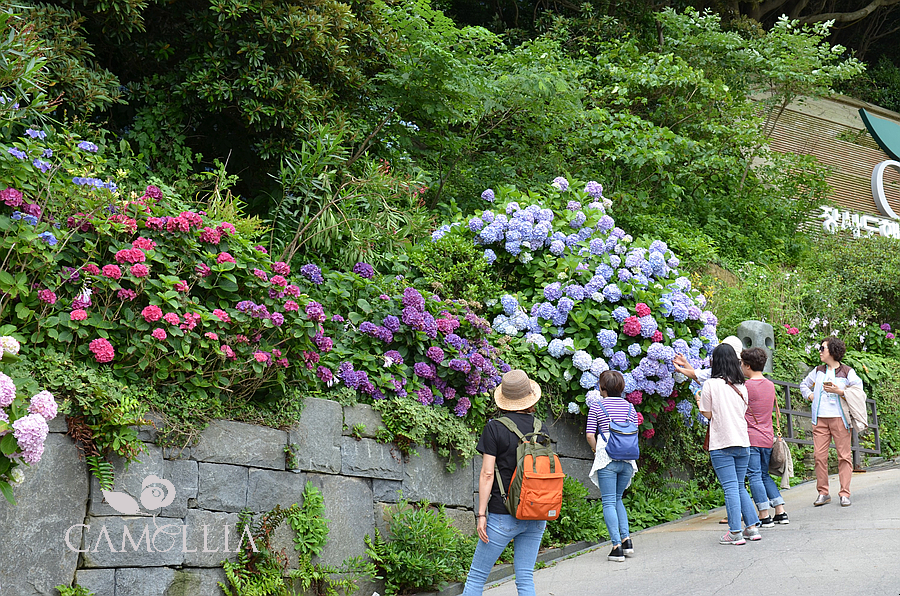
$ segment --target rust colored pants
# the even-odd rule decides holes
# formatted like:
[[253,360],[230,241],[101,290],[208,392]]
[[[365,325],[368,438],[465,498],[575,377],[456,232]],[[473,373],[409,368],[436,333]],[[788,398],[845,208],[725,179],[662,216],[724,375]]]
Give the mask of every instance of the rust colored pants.
[[840,417],[820,418],[813,429],[813,435],[815,466],[818,494],[829,495],[828,464],[829,446],[833,438],[837,453],[840,487],[839,496],[850,496],[850,485],[853,467],[852,465],[851,434],[850,430],[844,427],[843,421]]

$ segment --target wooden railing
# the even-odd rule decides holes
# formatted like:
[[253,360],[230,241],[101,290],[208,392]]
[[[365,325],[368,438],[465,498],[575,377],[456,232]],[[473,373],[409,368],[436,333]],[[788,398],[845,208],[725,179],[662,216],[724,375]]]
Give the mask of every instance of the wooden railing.
[[[795,409],[801,405],[806,406],[808,402],[800,393],[800,386],[792,383],[771,379],[776,386],[780,388],[783,395],[784,407],[780,408],[782,416],[786,416],[786,425],[781,428],[784,438],[787,442],[804,445],[814,445],[812,440],[796,438],[796,430],[795,417],[811,419],[811,411]],[[874,398],[866,398],[868,414],[868,426],[874,434],[875,449],[860,447],[858,434],[855,429],[851,429],[852,439],[853,467],[855,471],[861,471],[862,454],[870,454],[877,455],[881,453],[877,408]]]

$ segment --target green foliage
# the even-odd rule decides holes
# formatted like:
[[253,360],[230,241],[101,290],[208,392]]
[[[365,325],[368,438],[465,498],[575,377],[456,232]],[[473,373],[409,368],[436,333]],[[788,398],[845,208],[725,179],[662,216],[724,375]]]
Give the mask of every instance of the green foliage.
[[[303,494],[303,504],[284,509],[278,506],[255,521],[249,511],[241,512],[236,531],[242,538],[247,527],[253,540],[241,543],[242,548],[235,563],[224,562],[227,584],[219,583],[220,588],[229,596],[291,596],[310,593],[320,596],[350,595],[357,592],[360,579],[375,577],[375,566],[359,557],[350,558],[339,565],[312,562],[312,557],[319,555],[327,542],[328,532],[328,520],[323,518],[325,506],[320,491],[307,481]],[[288,560],[273,551],[271,542],[274,532],[284,521],[288,522],[294,533],[294,544],[299,561],[298,569],[288,570]],[[299,591],[292,585],[295,580],[299,585]]]
[[77,584],[73,586],[58,585],[54,588],[59,591],[59,596],[94,596],[94,593],[83,587]]
[[447,582],[462,581],[469,567],[477,538],[464,535],[452,525],[442,506],[435,508],[424,502],[413,505],[402,499],[397,505],[388,509],[390,516],[387,536],[383,536],[377,529],[374,537],[366,536],[367,553],[385,581],[385,592],[387,596],[439,589]]
[[839,90],[843,93],[896,112],[900,112],[900,67],[894,64],[887,55],[882,55],[878,62],[873,66],[869,67],[866,72],[859,75],[839,86]]
[[559,517],[555,520],[548,521],[542,540],[542,547],[553,547],[581,541],[600,541],[600,539],[608,539],[609,535],[605,525],[602,510],[602,503],[598,500],[588,500],[589,493],[587,488],[573,477],[567,475],[564,480],[563,493],[563,501]]
[[499,292],[499,284],[494,270],[483,257],[483,252],[465,238],[457,235],[447,235],[436,241],[425,240],[410,251],[410,261],[423,275],[425,284],[439,294],[455,297],[474,302],[483,302],[496,296]]
[[[435,449],[440,456],[448,459],[447,470],[452,473],[456,468],[457,460],[465,465],[475,454],[476,439],[466,421],[458,416],[451,409],[426,406],[409,397],[398,398],[387,401],[375,401],[372,406],[381,413],[384,427],[379,429],[377,435],[379,441],[394,443],[402,453],[414,453],[415,446],[429,446]],[[477,412],[468,423],[477,426],[479,417]]]

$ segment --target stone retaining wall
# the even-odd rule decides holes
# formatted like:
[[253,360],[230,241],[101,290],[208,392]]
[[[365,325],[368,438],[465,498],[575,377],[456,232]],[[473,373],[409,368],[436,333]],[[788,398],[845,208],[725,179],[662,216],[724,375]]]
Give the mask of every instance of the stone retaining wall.
[[[404,458],[394,446],[377,443],[373,437],[381,424],[380,415],[368,406],[343,407],[332,400],[307,399],[301,419],[287,431],[228,421],[214,421],[203,433],[197,446],[182,451],[157,447],[155,428],[142,428],[139,435],[146,449],[126,470],[123,461],[116,462],[115,492],[129,494],[141,511],[126,517],[109,505],[76,449],[61,418],[53,421],[42,462],[25,470],[26,480],[15,488],[17,507],[0,501],[0,596],[58,595],[55,585],[77,582],[100,596],[222,596],[216,582],[225,580],[221,564],[239,544],[235,529],[240,510],[263,512],[301,502],[307,480],[321,491],[330,525],[329,539],[320,559],[333,564],[364,553],[364,536],[385,527],[384,510],[400,498],[444,504],[455,525],[474,534],[473,506],[476,502],[480,457],[450,475],[433,451],[419,447],[417,456]],[[582,422],[563,417],[544,426],[555,442],[566,472],[585,483],[595,498],[599,491],[585,479],[593,457],[583,437]],[[142,499],[142,493],[163,481],[171,482],[175,497],[163,507],[147,509],[163,502]],[[293,551],[290,529],[282,527],[274,541],[290,556]],[[348,434],[355,425],[366,426],[359,439]],[[289,467],[285,447],[294,449],[293,468]],[[372,585],[359,592],[366,596],[379,587]]]

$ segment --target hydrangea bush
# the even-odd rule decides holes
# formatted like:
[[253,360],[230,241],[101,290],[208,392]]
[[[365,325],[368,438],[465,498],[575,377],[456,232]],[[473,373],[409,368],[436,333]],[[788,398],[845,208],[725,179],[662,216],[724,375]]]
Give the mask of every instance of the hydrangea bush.
[[[17,386],[13,379],[0,371],[0,491],[11,504],[15,505],[12,487],[25,479],[20,464],[32,465],[39,462],[44,452],[44,444],[49,432],[48,422],[57,416],[58,406],[53,395],[47,391],[41,391],[28,398]],[[9,362],[14,360],[20,349],[19,342],[12,336],[2,336],[0,340],[0,361]]]
[[577,183],[558,176],[544,193],[522,192],[510,187],[486,190],[481,197],[490,204],[484,210],[437,229],[432,240],[439,243],[447,235],[463,235],[483,250],[483,258],[497,268],[508,289],[493,305],[492,328],[498,333],[515,339],[535,357],[537,376],[545,383],[558,383],[570,402],[570,411],[584,411],[597,396],[598,375],[609,368],[623,372],[626,380],[626,398],[638,408],[643,437],[652,438],[654,422],[659,415],[673,411],[679,390],[687,390],[687,378],[674,372],[673,359],[677,353],[686,356],[695,367],[708,367],[708,355],[718,343],[716,316],[704,309],[706,300],[678,270],[680,262],[664,242],[641,238],[636,240],[617,227],[611,215],[611,201],[605,198],[598,182]]
[[310,297],[330,306],[332,313],[316,310],[316,316],[325,327],[325,333],[313,339],[319,348],[328,347],[318,356],[311,356],[309,365],[315,367],[316,375],[326,388],[345,387],[374,402],[409,397],[426,406],[447,408],[460,418],[466,417],[472,410],[484,414],[484,397],[499,383],[501,373],[510,369],[497,355],[497,350],[489,341],[492,331],[488,322],[471,311],[464,301],[445,299],[432,293],[422,293],[401,276],[379,276],[369,264],[357,263],[350,272],[323,271],[313,264],[304,265],[300,270],[306,281],[305,290]]

